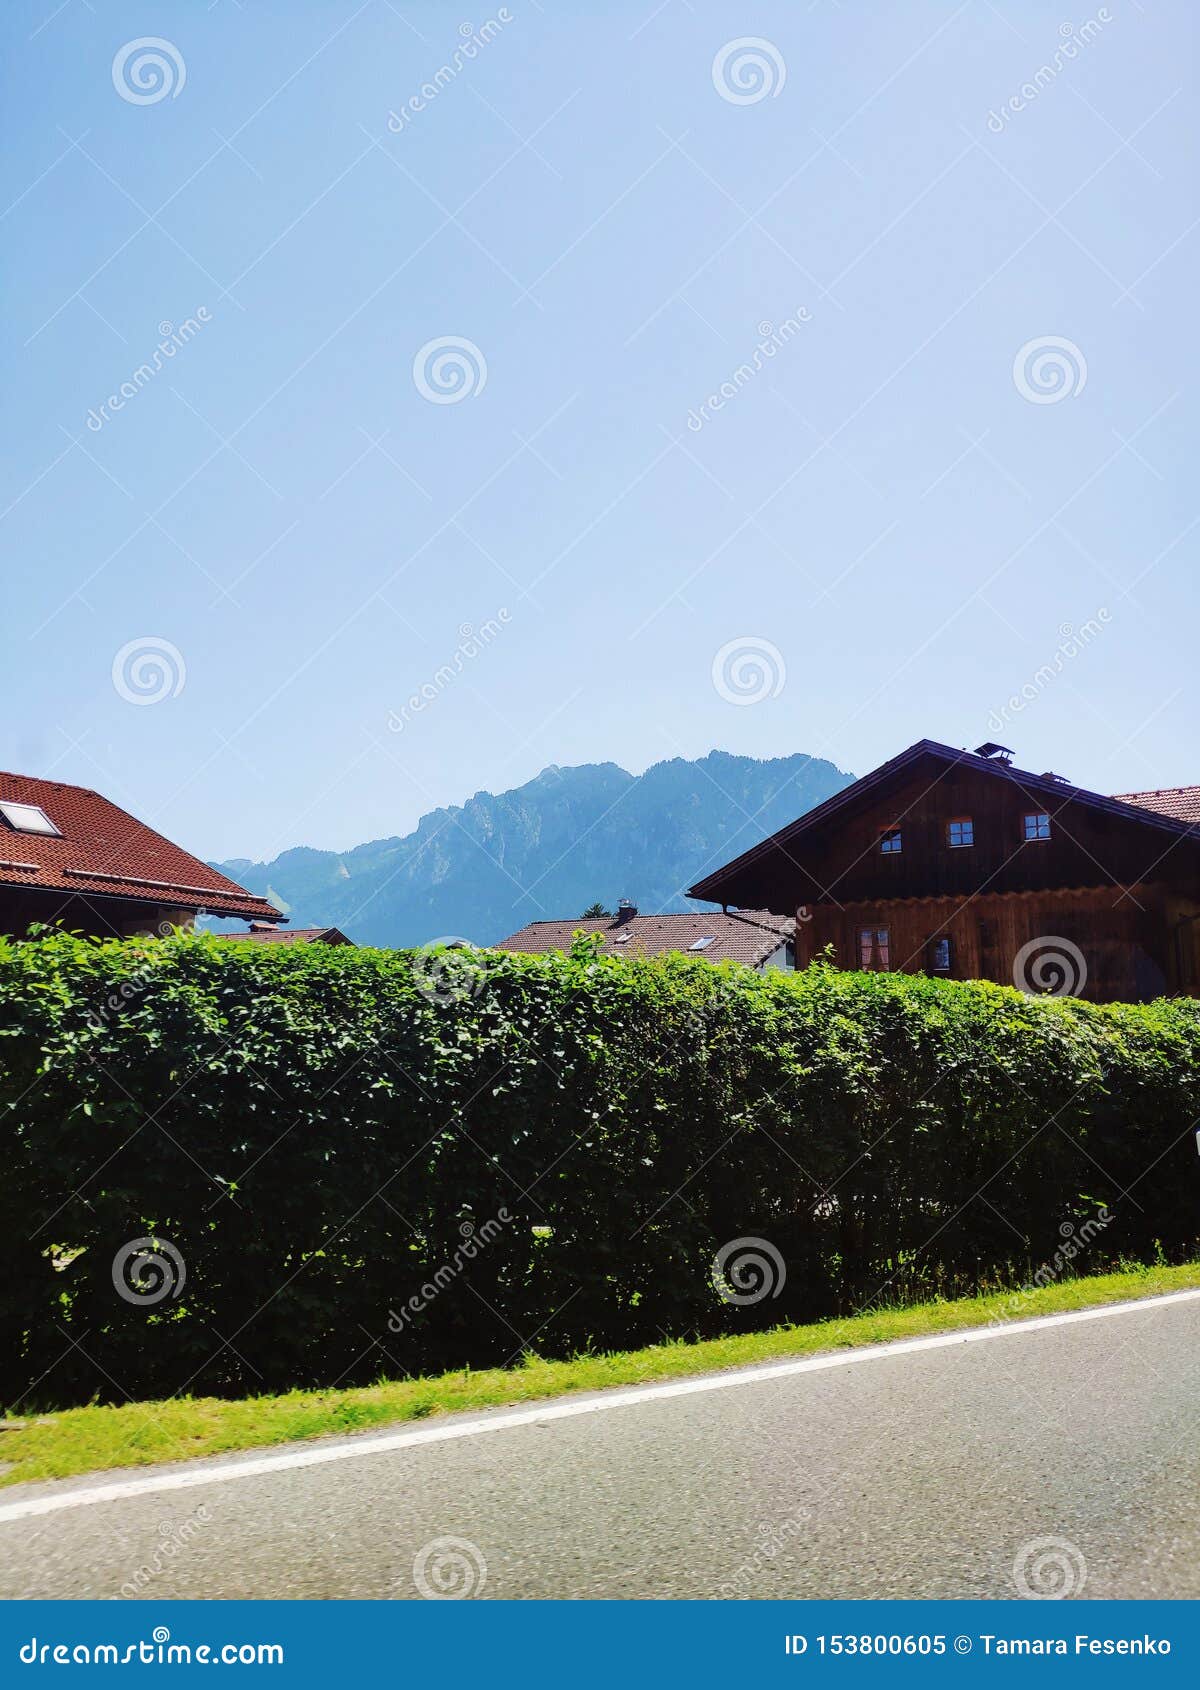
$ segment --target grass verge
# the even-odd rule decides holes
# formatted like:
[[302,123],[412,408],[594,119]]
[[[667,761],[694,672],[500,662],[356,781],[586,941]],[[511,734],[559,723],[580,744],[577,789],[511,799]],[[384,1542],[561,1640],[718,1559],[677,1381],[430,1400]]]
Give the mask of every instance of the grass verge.
[[1173,1267],[1139,1267],[1115,1274],[1071,1280],[1038,1290],[1010,1292],[867,1313],[848,1318],[694,1343],[672,1342],[637,1351],[584,1356],[560,1363],[532,1357],[516,1369],[460,1372],[344,1390],[301,1391],[234,1401],[200,1397],[72,1409],[18,1423],[1,1421],[0,1446],[0,1486],[103,1470],[166,1462],[355,1431],[448,1413],[524,1403],[571,1393],[655,1382],[753,1364],[1092,1307],[1200,1286],[1200,1262]]

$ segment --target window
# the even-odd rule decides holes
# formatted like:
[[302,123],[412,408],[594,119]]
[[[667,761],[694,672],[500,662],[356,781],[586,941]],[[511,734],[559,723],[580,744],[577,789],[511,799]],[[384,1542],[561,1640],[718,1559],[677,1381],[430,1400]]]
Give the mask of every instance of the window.
[[864,928],[859,930],[859,947],[860,967],[869,970],[888,970],[890,965],[889,960],[889,931],[885,928]]
[[60,831],[39,806],[21,802],[0,800],[0,814],[11,828],[21,832],[61,837]]
[[947,843],[952,848],[961,848],[974,846],[973,819],[970,817],[958,817],[950,820],[947,825]]
[[688,946],[688,951],[700,951],[704,950],[714,942],[716,936],[710,935],[699,937]]
[[1042,812],[1024,814],[1023,819],[1023,838],[1025,842],[1047,839],[1051,836],[1050,816]]
[[881,854],[899,854],[902,849],[902,834],[900,828],[889,828],[882,833],[879,846]]
[[930,967],[933,972],[947,972],[951,970],[953,953],[952,942],[949,937],[938,937],[933,940],[930,947]]

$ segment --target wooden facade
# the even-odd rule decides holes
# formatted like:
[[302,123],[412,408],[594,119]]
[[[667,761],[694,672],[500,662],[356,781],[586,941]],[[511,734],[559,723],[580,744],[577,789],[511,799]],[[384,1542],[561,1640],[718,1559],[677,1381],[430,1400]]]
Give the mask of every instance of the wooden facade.
[[896,969],[957,979],[986,978],[1032,991],[1068,993],[1096,1000],[1139,1001],[1179,993],[1200,995],[1200,828],[1012,767],[1005,761],[923,741],[694,887],[690,895],[797,913],[797,964],[802,966],[829,948],[840,966]]
[[30,888],[15,889],[0,885],[0,934],[12,938],[22,938],[37,924],[101,938],[164,935],[176,927],[191,928],[195,922],[196,909],[139,899],[96,896],[76,897]]

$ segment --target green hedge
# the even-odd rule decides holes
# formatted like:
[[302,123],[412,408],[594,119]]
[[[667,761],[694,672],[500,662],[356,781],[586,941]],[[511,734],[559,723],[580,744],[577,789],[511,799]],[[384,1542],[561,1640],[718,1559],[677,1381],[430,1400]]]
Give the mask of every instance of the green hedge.
[[[801,975],[759,975],[694,959],[625,962],[582,947],[571,958],[234,945],[209,937],[101,943],[57,936],[0,946],[0,1287],[0,1398],[25,1405],[205,1392],[227,1395],[501,1362],[528,1347],[549,1355],[774,1324],[909,1296],[1025,1282],[1042,1271],[1097,1269],[1118,1258],[1182,1257],[1196,1246],[1200,1003],[1106,1006],[1025,998],[1004,987],[815,968]],[[712,1284],[713,1256],[731,1240],[765,1239],[786,1266],[786,1283],[757,1302],[727,1302]],[[175,1293],[153,1300],[161,1280],[142,1258],[114,1271],[124,1246],[159,1239]],[[725,1289],[753,1292],[730,1262]]]

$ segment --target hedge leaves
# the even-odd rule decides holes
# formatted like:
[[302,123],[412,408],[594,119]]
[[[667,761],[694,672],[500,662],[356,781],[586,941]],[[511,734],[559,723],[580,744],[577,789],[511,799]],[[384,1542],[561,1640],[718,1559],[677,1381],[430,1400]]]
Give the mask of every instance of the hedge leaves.
[[[0,1243],[2,1400],[29,1406],[198,1393],[241,1394],[503,1362],[531,1348],[548,1355],[775,1324],[909,1297],[1028,1282],[1041,1271],[1096,1271],[1116,1259],[1186,1256],[1197,1240],[1200,1005],[1187,1000],[1109,1007],[1027,998],[1002,987],[830,969],[764,976],[681,957],[652,962],[604,957],[585,943],[570,957],[230,944],[211,937],[97,943],[62,935],[0,946]],[[765,1240],[785,1266],[758,1300],[726,1300],[712,1261],[723,1245]]]

